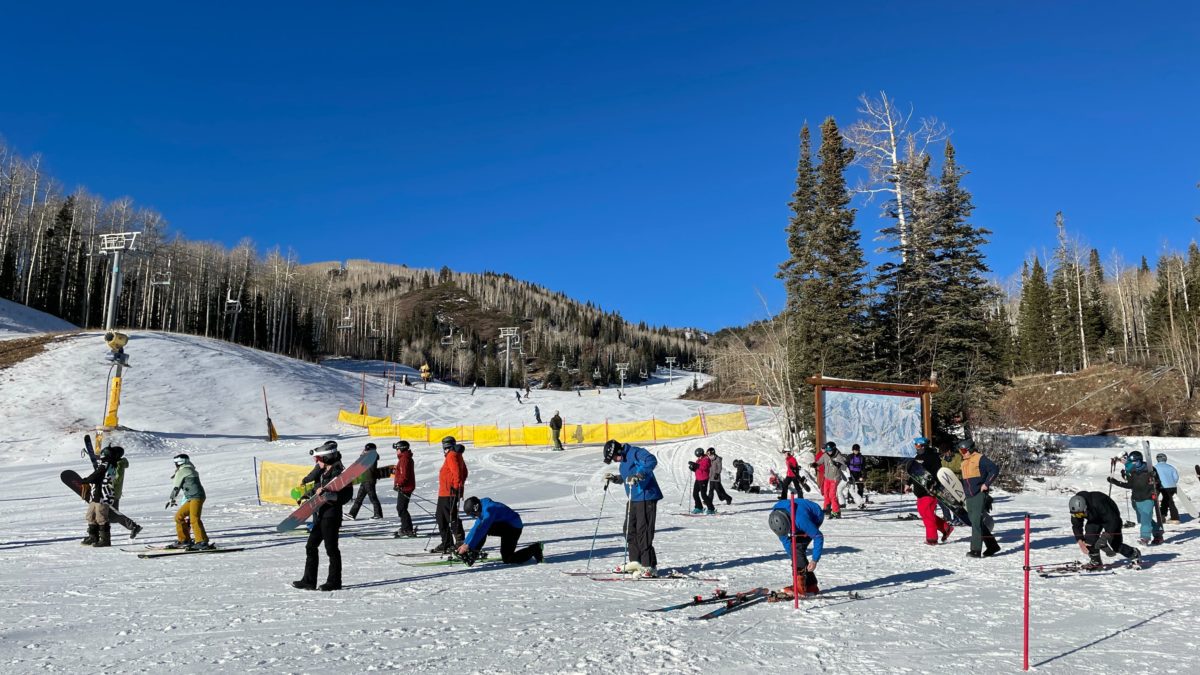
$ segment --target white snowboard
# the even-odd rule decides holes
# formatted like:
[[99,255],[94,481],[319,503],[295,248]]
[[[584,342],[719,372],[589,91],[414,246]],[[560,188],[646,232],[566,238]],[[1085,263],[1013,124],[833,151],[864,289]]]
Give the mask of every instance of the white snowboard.
[[965,503],[966,497],[961,481],[953,471],[946,466],[938,470],[937,475],[938,481],[949,494],[960,503]]

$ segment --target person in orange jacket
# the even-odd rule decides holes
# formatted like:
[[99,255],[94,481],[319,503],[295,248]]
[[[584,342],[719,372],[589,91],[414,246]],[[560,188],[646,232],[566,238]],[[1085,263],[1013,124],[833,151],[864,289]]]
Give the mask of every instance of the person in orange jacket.
[[436,553],[450,553],[464,540],[465,534],[458,512],[458,503],[464,493],[467,471],[462,455],[463,446],[457,443],[453,436],[448,436],[442,439],[442,446],[444,454],[444,461],[439,473],[439,488],[436,512],[436,520],[441,536],[441,544],[431,550]]

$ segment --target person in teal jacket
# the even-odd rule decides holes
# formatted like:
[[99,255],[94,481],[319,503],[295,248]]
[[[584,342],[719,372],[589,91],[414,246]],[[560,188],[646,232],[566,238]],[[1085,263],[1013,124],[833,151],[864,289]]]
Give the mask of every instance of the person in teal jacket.
[[539,563],[543,560],[542,545],[539,541],[518,550],[516,548],[523,530],[523,523],[519,515],[507,505],[489,498],[479,498],[472,496],[464,500],[464,513],[470,517],[475,518],[476,522],[457,551],[470,565],[475,561],[488,536],[498,536],[501,540],[501,560],[507,564],[521,564],[532,558]]
[[604,446],[604,463],[619,462],[619,474],[606,474],[605,479],[614,483],[623,483],[629,500],[627,507],[626,534],[628,551],[628,562],[616,569],[621,573],[638,573],[651,578],[657,574],[657,558],[653,543],[655,532],[657,503],[664,497],[653,473],[658,459],[647,450],[611,439]]
[[[177,498],[182,491],[184,501],[175,514],[177,541],[166,548],[188,548],[192,550],[207,550],[215,548],[209,541],[201,519],[202,509],[206,496],[199,475],[187,454],[178,454],[173,459],[177,468],[173,476],[173,489],[166,508],[171,508],[177,505]],[[191,535],[194,531],[195,536],[194,541]]]

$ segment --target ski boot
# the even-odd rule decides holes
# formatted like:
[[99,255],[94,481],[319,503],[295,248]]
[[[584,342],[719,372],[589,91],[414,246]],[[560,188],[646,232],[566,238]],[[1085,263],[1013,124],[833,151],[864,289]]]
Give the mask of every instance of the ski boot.
[[208,541],[202,542],[196,542],[189,546],[187,550],[194,551],[208,551],[216,549],[216,547]]
[[111,547],[111,526],[107,524],[100,526],[98,539],[93,547]]
[[725,497],[726,505],[731,505],[733,502],[733,498],[730,496]]
[[328,592],[332,591],[341,590],[342,587],[340,583],[332,583],[327,581],[327,582],[317,587],[317,590],[324,592]]
[[1146,538],[1140,538],[1136,541],[1141,545],[1143,546],[1147,546],[1151,545],[1151,540]]
[[1153,538],[1151,542],[1151,546],[1155,546],[1163,544],[1163,538],[1161,535]]
[[129,535],[129,539],[135,539],[140,532],[143,528],[139,525],[135,523],[130,531]]
[[1091,558],[1088,562],[1081,565],[1080,569],[1084,571],[1096,571],[1103,568],[1102,562],[1098,555]]
[[316,590],[316,584],[302,579],[291,582],[292,587],[297,589],[306,590]]
[[429,550],[430,553],[440,554],[444,554],[453,551],[454,547],[451,545],[443,544],[439,544],[439,545]]
[[953,525],[948,525],[946,531],[943,532],[941,538],[941,542],[944,543],[946,542],[954,530],[955,529]]
[[1140,550],[1135,548],[1134,550],[1133,556],[1129,558],[1129,567],[1132,569],[1142,569],[1141,564],[1141,555]]
[[79,542],[84,546],[93,546],[98,540],[100,526],[98,525],[89,524],[88,529],[87,536]]
[[187,549],[195,543],[189,539],[184,540],[179,540],[170,544],[168,544],[163,548],[168,549]]
[[373,520],[378,519],[382,519],[384,515],[380,514],[374,514],[369,518]]
[[533,557],[537,563],[542,563],[544,559],[544,546],[542,542],[535,542],[535,548],[533,552]]
[[841,519],[842,517],[841,512],[839,511],[833,511],[829,517],[833,518],[834,519]]
[[699,508],[693,508],[691,512],[693,514],[698,515],[703,513],[703,509]]
[[705,515],[714,515],[718,514],[715,508],[711,509],[707,509],[705,512]]
[[658,575],[657,569],[654,567],[649,567],[647,568],[643,568],[638,577],[645,579],[649,579],[656,578]]
[[614,574],[635,574],[641,572],[643,568],[639,562],[634,561],[630,561],[618,566],[614,570]]
[[394,534],[394,538],[415,538],[417,534],[415,529],[407,530],[402,529],[398,529]]

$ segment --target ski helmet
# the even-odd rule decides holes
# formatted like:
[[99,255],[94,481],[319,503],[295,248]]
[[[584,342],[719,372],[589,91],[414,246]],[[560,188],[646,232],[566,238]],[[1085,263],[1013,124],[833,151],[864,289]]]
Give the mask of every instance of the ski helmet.
[[480,499],[474,496],[470,496],[463,502],[463,510],[465,514],[473,518],[479,518],[481,514],[481,503]]
[[694,456],[698,458],[702,457],[705,453],[704,449],[700,448],[696,448],[694,451]]
[[610,439],[605,444],[603,448],[603,456],[605,464],[610,464],[619,456],[624,456],[624,450],[622,444],[618,441],[614,439]]
[[711,447],[707,449],[706,453],[710,455],[714,456],[717,454],[715,448]]
[[179,466],[186,463],[190,463],[190,459],[188,455],[183,453],[174,456],[173,460],[176,466]]
[[336,452],[338,447],[336,441],[327,441],[322,445],[309,451],[311,455],[321,455]]
[[454,436],[445,436],[441,441],[442,448],[445,454],[453,449],[457,442]]
[[859,444],[856,443],[852,445],[852,452],[861,452],[861,448]]
[[1144,458],[1141,452],[1136,450],[1129,453],[1128,456],[1129,461],[1136,464],[1144,463]]
[[454,446],[454,451],[460,454],[464,453],[465,451],[465,447],[463,444],[459,443]]
[[913,444],[919,446],[924,446],[928,445],[928,439],[923,436],[919,436],[919,437],[914,438]]
[[1080,493],[1073,496],[1069,501],[1069,511],[1073,517],[1083,518],[1086,514],[1087,510],[1087,503],[1085,498],[1082,493]]
[[838,448],[834,442],[830,441],[825,444],[824,448],[827,454],[831,456],[836,456],[839,452]]
[[409,451],[410,449],[409,442],[402,440],[396,442],[392,444],[393,449],[399,451]]
[[969,452],[972,452],[976,450],[976,447],[974,441],[964,438],[958,442],[956,446],[960,451],[965,450]]
[[109,461],[114,461],[118,460],[123,456],[124,452],[123,448],[120,446],[109,446],[101,450],[100,454],[100,458]]
[[792,526],[787,511],[780,509],[773,509],[770,513],[768,519],[768,523],[771,530],[778,536],[786,536],[790,535]]
[[1167,461],[1167,455],[1164,453],[1159,453],[1155,456],[1156,462],[1162,463]]
[[368,451],[372,451],[377,450],[377,448],[376,444],[372,443],[367,443],[364,448],[364,450]]

